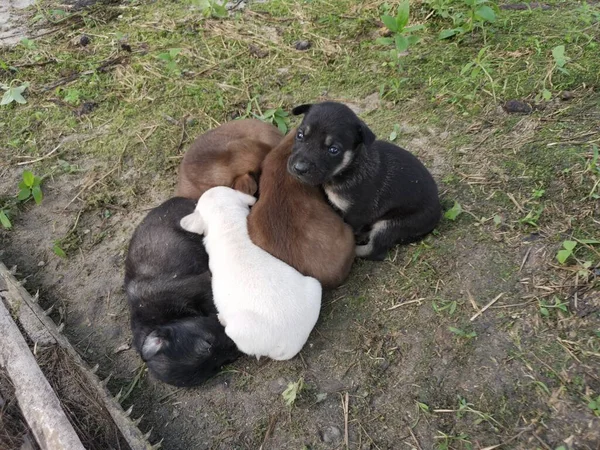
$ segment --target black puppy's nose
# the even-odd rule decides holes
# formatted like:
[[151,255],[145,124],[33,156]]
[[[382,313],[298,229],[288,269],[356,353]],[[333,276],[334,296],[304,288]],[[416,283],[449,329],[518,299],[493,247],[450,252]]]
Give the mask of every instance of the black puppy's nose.
[[310,167],[308,163],[307,162],[299,161],[301,162],[297,162],[293,165],[293,169],[295,173],[299,175],[303,175],[307,173],[308,172]]

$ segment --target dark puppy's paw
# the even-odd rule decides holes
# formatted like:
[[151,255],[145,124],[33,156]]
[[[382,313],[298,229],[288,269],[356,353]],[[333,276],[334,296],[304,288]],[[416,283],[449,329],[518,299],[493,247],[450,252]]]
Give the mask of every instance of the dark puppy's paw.
[[295,115],[299,115],[306,114],[310,109],[313,105],[311,104],[304,104],[297,106],[292,109],[292,114]]

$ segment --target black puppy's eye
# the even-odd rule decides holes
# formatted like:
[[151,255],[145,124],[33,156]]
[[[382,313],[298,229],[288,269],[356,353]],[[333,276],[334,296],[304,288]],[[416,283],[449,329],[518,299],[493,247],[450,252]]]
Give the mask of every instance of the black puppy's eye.
[[333,155],[335,155],[339,153],[339,149],[338,148],[334,146],[330,146],[328,149],[328,152]]
[[304,137],[304,135],[302,131],[298,131],[296,137],[298,140],[302,140]]

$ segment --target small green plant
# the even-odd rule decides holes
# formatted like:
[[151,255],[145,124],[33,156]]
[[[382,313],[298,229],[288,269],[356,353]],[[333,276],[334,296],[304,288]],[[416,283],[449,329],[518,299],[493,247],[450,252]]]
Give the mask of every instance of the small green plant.
[[452,221],[456,220],[459,215],[463,212],[463,210],[461,206],[458,202],[455,201],[453,207],[445,212],[444,215],[445,218]]
[[450,450],[454,448],[453,441],[461,445],[461,448],[472,449],[472,444],[468,435],[464,433],[462,433],[455,435],[450,435],[438,430],[438,435],[433,438],[437,441],[435,449],[438,450]]
[[448,301],[442,300],[441,299],[439,305],[435,300],[432,302],[432,306],[433,310],[437,313],[440,313],[446,311],[447,311],[449,315],[453,315],[456,310],[457,306],[457,302],[453,300],[454,301]]
[[393,56],[397,58],[397,56],[419,41],[419,37],[413,34],[416,31],[423,29],[423,25],[416,25],[408,26],[410,11],[410,5],[408,0],[403,0],[399,5],[395,16],[385,14],[381,16],[381,20],[392,34],[392,37],[382,37],[377,39],[376,43],[387,46],[393,45],[395,49],[391,51]]
[[594,399],[590,399],[588,406],[597,417],[600,417],[600,395],[599,395]]
[[66,254],[64,250],[63,250],[61,246],[61,242],[59,240],[55,240],[53,243],[52,251],[58,256],[62,258],[66,258]]
[[5,209],[0,209],[0,224],[6,229],[10,229],[12,228],[12,224]]
[[529,211],[526,216],[520,219],[519,222],[533,227],[538,228],[538,222],[544,209],[543,205],[540,206]]
[[568,302],[561,302],[557,297],[553,297],[553,304],[547,302],[543,300],[540,300],[539,303],[540,314],[544,317],[551,317],[551,311],[557,311],[559,310],[565,313],[568,313]]
[[496,6],[489,0],[463,0],[463,4],[468,8],[466,14],[458,10],[452,14],[446,11],[442,16],[451,17],[455,28],[442,30],[439,35],[439,39],[447,39],[451,37],[464,34],[472,31],[477,28],[485,30],[486,24],[496,22],[496,15],[493,6]]
[[556,258],[560,264],[564,264],[571,258],[575,259],[576,261],[586,269],[591,266],[591,261],[582,261],[578,260],[575,256],[576,251],[583,246],[587,246],[596,245],[600,244],[600,240],[592,239],[577,239],[576,241],[570,240],[566,240],[562,242],[561,249],[557,253]]
[[20,42],[24,47],[30,50],[32,50],[36,49],[36,46],[35,41],[31,40],[27,38],[22,38]]
[[[491,66],[488,60],[491,54],[488,51],[489,47],[483,47],[478,53],[478,55],[471,61],[464,65],[460,72],[461,76],[468,76],[471,80],[476,81],[483,75],[489,80],[493,98],[496,100],[495,86],[495,82],[490,73],[492,72]],[[474,85],[478,85],[480,83],[474,83]]]
[[287,406],[292,407],[297,399],[300,393],[304,387],[304,382],[303,378],[299,378],[298,382],[290,382],[287,387],[282,394],[284,401]]
[[560,45],[552,48],[552,54],[554,61],[554,70],[557,70],[567,75],[570,74],[569,73],[565,66],[570,59],[565,56],[565,45]]
[[181,53],[182,49],[180,48],[171,48],[168,52],[160,53],[157,58],[165,62],[165,66],[168,72],[176,75],[180,75],[181,73],[178,66],[177,56]]
[[424,403],[420,402],[416,401],[418,402],[416,402],[419,409],[421,411],[425,413],[429,413],[430,411],[430,409],[428,405]]
[[29,83],[23,83],[18,86],[13,86],[11,81],[11,84],[9,85],[0,84],[0,88],[1,88],[5,91],[1,101],[0,100],[0,105],[6,105],[10,104],[14,102],[21,104],[27,103],[26,99],[23,96],[23,92],[29,87]]
[[476,332],[472,331],[471,332],[467,332],[461,329],[453,327],[450,326],[449,329],[450,331],[460,337],[467,339],[471,339],[476,337],[477,336]]
[[78,90],[76,89],[70,88],[65,91],[64,98],[65,102],[75,105],[79,103],[82,93]]
[[22,175],[23,179],[18,186],[20,190],[17,196],[18,200],[23,202],[33,198],[35,203],[39,205],[42,201],[43,196],[40,185],[42,180],[29,171],[24,171]]
[[399,124],[395,124],[393,129],[391,133],[390,132],[389,140],[391,141],[395,141],[400,133],[400,126]]
[[31,198],[35,199],[36,204],[40,204],[43,197],[40,185],[42,180],[38,177],[34,175],[31,171],[24,171],[22,176],[23,180],[19,184],[18,186],[20,190],[16,198],[20,201],[26,201]]
[[275,109],[270,109],[264,112],[262,115],[256,116],[259,119],[269,123],[275,124],[281,132],[285,134],[288,130],[288,113],[281,108],[277,108]]
[[202,13],[206,17],[223,18],[228,16],[228,11],[225,5],[226,1],[221,2],[221,3],[216,0],[192,0],[192,5],[198,8]]

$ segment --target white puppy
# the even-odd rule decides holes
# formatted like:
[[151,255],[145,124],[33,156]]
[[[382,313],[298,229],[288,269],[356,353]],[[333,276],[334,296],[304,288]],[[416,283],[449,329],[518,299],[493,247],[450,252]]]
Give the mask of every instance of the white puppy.
[[214,301],[226,333],[243,353],[259,357],[266,356],[276,360],[286,360],[295,356],[303,347],[318,318],[321,301],[321,286],[317,280],[303,275],[293,268],[252,243],[247,230],[247,217],[249,213],[249,206],[255,204],[256,198],[227,187],[215,187],[205,192],[199,200],[194,213],[181,219],[181,225],[185,230],[205,235],[204,243],[209,256],[209,267],[212,274],[212,285]]

